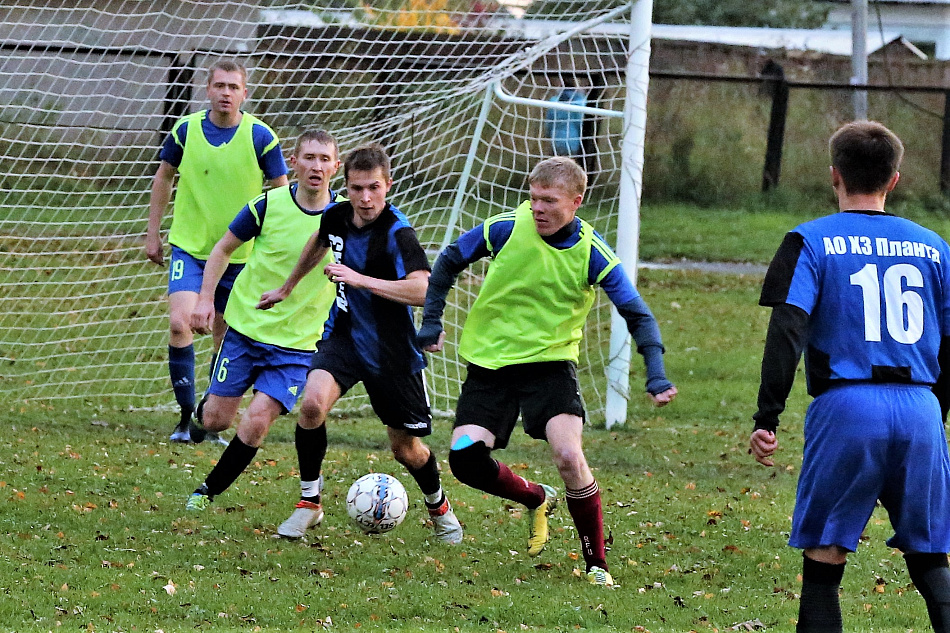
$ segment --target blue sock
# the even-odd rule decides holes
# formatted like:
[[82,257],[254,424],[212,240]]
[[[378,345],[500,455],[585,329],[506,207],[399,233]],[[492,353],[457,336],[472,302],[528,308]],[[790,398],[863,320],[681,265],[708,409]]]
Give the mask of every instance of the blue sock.
[[194,380],[195,370],[195,357],[193,344],[181,348],[169,346],[169,371],[176,400],[182,411],[183,418],[190,415],[194,410],[196,401]]

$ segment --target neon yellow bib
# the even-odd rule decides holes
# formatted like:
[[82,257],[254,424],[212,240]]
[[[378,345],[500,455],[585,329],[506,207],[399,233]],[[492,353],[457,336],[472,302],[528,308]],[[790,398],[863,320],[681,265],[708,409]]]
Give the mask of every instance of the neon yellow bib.
[[[252,134],[253,124],[261,122],[250,114],[244,113],[234,136],[229,142],[217,147],[211,145],[207,140],[202,129],[202,122],[207,116],[207,110],[187,115],[176,124],[176,128],[187,120],[188,129],[181,163],[178,168],[179,177],[169,241],[198,259],[207,260],[214,245],[226,232],[231,221],[248,201],[261,193],[264,179],[254,148]],[[232,263],[246,263],[252,246],[248,242],[235,251],[231,258]]]
[[287,298],[268,310],[259,310],[255,307],[264,292],[278,288],[287,279],[309,238],[319,229],[324,214],[308,215],[297,204],[291,195],[289,185],[270,190],[248,205],[253,212],[255,202],[265,196],[267,201],[266,212],[260,235],[255,238],[249,260],[236,279],[226,307],[225,318],[229,326],[242,334],[260,342],[298,350],[313,351],[320,337],[331,305],[334,301],[336,288],[322,273],[323,266],[333,261],[330,253],[312,272],[303,278]]
[[[537,232],[532,217],[529,202],[524,202],[515,212],[515,221],[511,236],[491,263],[477,298],[467,317],[461,338],[459,352],[468,362],[491,369],[517,364],[561,360],[577,361],[586,318],[593,304],[595,291],[588,283],[588,274],[594,230],[582,219],[580,241],[570,248],[559,250],[547,244]],[[484,224],[486,241],[492,220]]]

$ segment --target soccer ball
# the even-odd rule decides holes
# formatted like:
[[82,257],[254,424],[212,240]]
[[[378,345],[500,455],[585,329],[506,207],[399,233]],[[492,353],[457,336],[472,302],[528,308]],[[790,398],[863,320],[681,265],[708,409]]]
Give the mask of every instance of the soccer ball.
[[402,522],[408,509],[408,498],[405,488],[396,478],[384,473],[371,473],[361,477],[354,482],[347,493],[346,502],[348,514],[360,529],[367,534],[378,534],[390,531]]

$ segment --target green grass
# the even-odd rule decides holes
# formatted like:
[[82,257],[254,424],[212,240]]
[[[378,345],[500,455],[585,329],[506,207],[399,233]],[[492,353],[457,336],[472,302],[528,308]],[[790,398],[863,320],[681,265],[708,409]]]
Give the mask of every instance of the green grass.
[[[685,204],[645,202],[641,210],[640,245],[640,259],[645,260],[669,261],[683,258],[702,261],[768,263],[786,232],[801,223],[837,211],[837,205],[831,199],[823,200],[787,195],[780,192],[773,195],[751,198],[740,206],[720,208],[706,208]],[[889,212],[908,218],[937,232],[945,238],[950,237],[950,219],[945,202],[932,201],[926,205],[904,201],[897,201],[887,207]]]
[[[800,556],[786,545],[802,445],[802,419],[807,400],[799,379],[783,419],[777,468],[758,467],[746,453],[767,313],[755,304],[761,278],[643,270],[639,284],[664,329],[669,373],[682,393],[672,406],[659,410],[634,397],[627,426],[617,429],[589,428],[584,442],[603,493],[605,519],[613,539],[608,559],[620,588],[612,591],[589,586],[573,574],[583,566],[572,524],[563,506],[553,518],[553,540],[537,560],[525,556],[526,523],[521,509],[458,484],[445,465],[450,423],[439,419],[430,443],[441,459],[444,483],[467,530],[463,544],[454,548],[431,541],[416,486],[389,455],[383,427],[373,418],[333,418],[329,423],[330,452],[325,466],[327,519],[305,542],[276,540],[274,530],[290,511],[298,490],[292,419],[280,419],[250,469],[200,517],[186,515],[183,503],[221,454],[217,447],[167,445],[171,419],[155,413],[68,409],[7,401],[0,426],[0,565],[0,628],[13,631],[88,630],[102,631],[349,630],[516,631],[714,631],[757,618],[772,631],[793,631],[798,605]],[[890,533],[885,515],[876,513],[845,575],[841,600],[847,629],[866,631],[927,630],[924,602],[909,585],[901,557],[882,543]],[[352,530],[342,500],[351,481],[370,470],[391,472],[407,484],[412,502],[406,522],[389,535],[369,538]],[[497,455],[521,474],[543,482],[558,482],[546,446],[516,432],[511,446]]]

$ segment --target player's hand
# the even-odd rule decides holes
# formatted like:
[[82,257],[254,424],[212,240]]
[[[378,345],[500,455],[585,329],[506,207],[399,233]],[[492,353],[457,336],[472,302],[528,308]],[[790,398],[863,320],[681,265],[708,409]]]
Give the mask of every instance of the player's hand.
[[256,305],[256,309],[267,310],[284,300],[288,296],[289,292],[285,291],[282,285],[282,287],[266,292],[262,294],[258,304]]
[[421,327],[416,336],[417,345],[424,351],[429,352],[437,352],[442,351],[445,337],[445,333],[440,322],[423,322]]
[[158,265],[164,265],[164,260],[163,245],[160,236],[147,235],[145,242],[145,254],[148,259]]
[[774,432],[763,429],[757,429],[752,434],[750,438],[750,452],[754,457],[756,461],[766,466],[774,466],[774,462],[771,458],[778,446],[778,442]]
[[336,263],[330,263],[325,266],[324,273],[331,282],[336,283],[342,283],[347,284],[355,288],[360,288],[365,287],[365,283],[363,282],[364,276],[356,272],[344,264]]
[[649,394],[655,406],[660,407],[666,406],[668,404],[674,399],[678,392],[675,386],[671,386],[670,388],[658,394]]
[[212,300],[199,298],[191,317],[191,327],[194,332],[201,334],[211,334],[212,328],[215,316],[215,308]]

